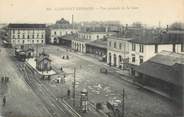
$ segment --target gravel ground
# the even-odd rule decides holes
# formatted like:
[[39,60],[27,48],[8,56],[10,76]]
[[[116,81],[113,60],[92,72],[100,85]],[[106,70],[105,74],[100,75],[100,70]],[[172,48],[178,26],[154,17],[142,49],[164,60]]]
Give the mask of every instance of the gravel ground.
[[[75,54],[64,51],[64,49],[56,47],[57,46],[49,46],[44,50],[49,53],[52,60],[52,65],[59,69],[62,65],[64,70],[67,73],[71,73],[73,72],[73,68],[76,67],[77,68],[76,77],[76,82],[77,80],[78,84],[76,87],[77,93],[75,94],[79,95],[81,90],[84,88],[88,89],[89,93],[89,100],[95,103],[100,102],[105,102],[112,99],[122,99],[121,94],[122,94],[122,90],[124,87],[125,91],[125,113],[126,117],[176,117],[180,115],[181,116],[179,113],[180,108],[179,108],[174,104],[165,98],[162,97],[144,90],[140,89],[135,86],[128,83],[122,80],[116,75],[112,75],[108,74],[108,75],[100,73],[99,70],[102,64],[100,63],[96,60],[92,58],[88,59],[85,55],[79,54],[76,56]],[[73,75],[71,74],[66,76],[66,84],[58,85],[54,83],[47,83],[50,84],[53,88],[53,89],[58,96],[60,96],[64,95],[63,92],[65,92],[65,94],[68,88],[72,89],[72,87]],[[68,60],[63,60],[61,57],[65,55],[70,55],[70,59]]]

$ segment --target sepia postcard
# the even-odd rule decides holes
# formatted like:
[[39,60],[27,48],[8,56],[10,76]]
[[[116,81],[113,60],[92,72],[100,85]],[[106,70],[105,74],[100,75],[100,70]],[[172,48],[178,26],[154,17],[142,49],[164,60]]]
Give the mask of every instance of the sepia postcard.
[[0,117],[184,117],[184,24],[184,0],[0,0]]

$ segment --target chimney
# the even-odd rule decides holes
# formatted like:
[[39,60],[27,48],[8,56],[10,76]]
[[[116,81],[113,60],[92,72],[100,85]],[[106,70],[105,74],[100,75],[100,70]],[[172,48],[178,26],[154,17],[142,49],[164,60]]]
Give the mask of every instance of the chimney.
[[128,24],[126,24],[126,28],[124,29],[128,30]]
[[72,13],[72,29],[74,29],[74,17]]
[[166,31],[170,30],[169,29],[169,26],[167,24]]
[[120,32],[124,34],[125,32],[125,27],[123,26],[121,27],[120,28]]

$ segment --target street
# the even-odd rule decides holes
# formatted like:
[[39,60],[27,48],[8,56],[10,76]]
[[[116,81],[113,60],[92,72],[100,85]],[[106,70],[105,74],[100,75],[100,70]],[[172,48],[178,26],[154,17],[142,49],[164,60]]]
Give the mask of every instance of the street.
[[[12,50],[1,48],[0,66],[5,66],[0,68],[1,74],[2,75],[4,74],[10,77],[10,81],[7,85],[1,85],[1,102],[4,94],[7,96],[7,105],[2,109],[2,113],[5,116],[24,116],[47,117],[57,117],[62,116],[67,117],[77,117],[78,115],[64,103],[62,99],[66,96],[68,88],[72,91],[73,73],[73,69],[76,68],[76,106],[79,106],[79,101],[80,93],[84,88],[88,90],[90,104],[102,103],[112,99],[117,99],[122,100],[122,92],[125,88],[125,117],[146,117],[144,116],[152,117],[164,117],[162,116],[172,117],[177,116],[178,108],[171,102],[165,98],[144,90],[140,89],[136,86],[122,80],[120,77],[124,77],[117,74],[106,74],[100,73],[100,67],[108,67],[94,58],[90,58],[85,55],[67,51],[61,47],[53,46],[48,46],[44,47],[44,51],[49,54],[52,61],[53,68],[59,71],[62,66],[65,75],[66,73],[65,83],[56,83],[52,78],[50,81],[46,80],[40,80],[40,76],[32,69],[24,63],[16,61],[12,54]],[[69,54],[69,60],[61,58]],[[43,51],[42,47],[39,51]],[[51,77],[54,78],[55,76]]]
[[[64,49],[59,47],[53,46],[47,46],[46,48],[45,46],[45,51],[49,53],[53,62],[53,66],[59,69],[61,65],[66,73],[71,73],[73,72],[73,68],[76,67],[77,69],[76,76],[76,80],[78,84],[76,88],[77,92],[76,95],[80,95],[80,91],[85,88],[89,91],[89,100],[94,103],[101,102],[105,102],[112,99],[122,99],[122,95],[123,87],[125,90],[125,115],[128,116],[132,117],[143,116],[156,117],[154,116],[161,117],[165,116],[170,117],[177,116],[177,113],[179,109],[171,102],[165,98],[147,91],[140,89],[137,87],[131,84],[124,81],[116,74],[108,74],[108,75],[100,73],[100,68],[104,66],[103,63],[99,62],[99,61],[81,54],[76,54],[72,52],[67,51]],[[67,82],[65,87],[72,89],[72,87],[71,83],[73,80],[73,76],[69,74],[66,78]],[[63,60],[62,57],[64,55],[69,55],[71,59],[67,60]],[[54,87],[53,88],[53,89],[58,90],[58,88],[53,86],[54,85],[50,83],[50,85]],[[58,95],[60,94],[59,92]]]

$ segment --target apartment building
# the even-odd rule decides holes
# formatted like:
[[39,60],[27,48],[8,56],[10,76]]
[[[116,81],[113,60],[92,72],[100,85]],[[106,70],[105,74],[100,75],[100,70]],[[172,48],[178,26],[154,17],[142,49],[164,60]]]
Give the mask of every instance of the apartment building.
[[164,50],[167,51],[169,51],[177,53],[184,53],[184,32],[178,31],[170,31],[166,32],[163,32],[157,35],[149,34],[145,34],[140,37],[138,37],[132,40],[129,40],[130,44],[129,49],[129,62],[131,74],[135,75],[135,73],[134,69],[138,66],[144,62],[148,60],[154,56],[158,53]]
[[11,45],[14,47],[15,46],[31,45],[38,44],[45,44],[45,35],[46,25],[44,24],[9,24],[8,27],[8,32],[9,38],[8,36]]
[[64,36],[75,34],[79,31],[78,30],[73,28],[71,25],[54,25],[49,27],[50,32],[50,36],[49,39],[51,44],[60,44],[61,42],[61,37]]
[[127,38],[123,36],[114,35],[116,36],[112,36],[108,38],[107,45],[107,64],[110,64],[108,65],[117,67],[121,68],[125,68],[126,67],[126,63],[128,63],[129,53],[129,42],[127,41],[131,40],[131,38]]

